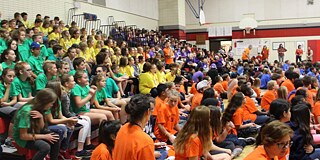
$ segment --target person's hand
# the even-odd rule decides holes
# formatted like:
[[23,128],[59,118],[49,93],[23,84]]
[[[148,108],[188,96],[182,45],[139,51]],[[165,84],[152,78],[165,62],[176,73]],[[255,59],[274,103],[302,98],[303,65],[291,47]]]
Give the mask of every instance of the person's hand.
[[95,94],[97,87],[93,85],[90,87],[89,93],[93,95],[94,94]]
[[34,119],[44,118],[43,117],[43,116],[39,111],[33,110],[31,111],[30,112],[30,116]]
[[45,139],[47,141],[51,143],[52,144],[53,144],[59,140],[59,135],[58,135],[54,133],[48,133],[50,134],[46,134]]
[[78,120],[78,118],[76,117],[70,117],[69,119],[68,117],[68,122],[70,126],[73,126],[77,124]]
[[226,126],[225,126],[227,131],[229,131],[233,128],[235,128],[235,127],[232,121],[228,121],[230,122],[227,122]]
[[173,144],[175,139],[175,136],[171,134],[168,136],[170,142]]
[[156,142],[158,143],[154,143],[155,147],[163,147],[167,145],[165,142]]
[[110,110],[114,112],[118,112],[121,111],[121,108],[117,107],[112,107]]
[[316,130],[320,130],[320,124],[316,124],[312,126],[314,127],[313,128]]
[[7,84],[8,83],[4,83],[4,85],[6,89],[10,89],[11,83]]
[[305,145],[304,148],[305,152],[308,153],[312,153],[313,151],[313,146],[311,145]]
[[232,153],[233,152],[229,149],[225,149],[224,151],[228,154],[231,155]]
[[257,125],[254,123],[248,123],[248,126],[251,127],[255,127]]
[[154,151],[155,158],[159,158],[161,155],[162,154],[158,151]]

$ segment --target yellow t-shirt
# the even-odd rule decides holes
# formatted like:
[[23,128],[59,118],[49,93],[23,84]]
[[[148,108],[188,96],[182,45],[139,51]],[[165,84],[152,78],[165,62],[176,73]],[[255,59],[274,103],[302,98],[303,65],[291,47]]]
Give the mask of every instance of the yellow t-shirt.
[[140,93],[145,94],[146,94],[150,93],[151,89],[157,86],[156,76],[155,76],[151,73],[149,72],[145,72],[147,73],[141,73],[139,76],[139,89]]
[[91,59],[94,60],[95,60],[95,54],[96,56],[94,48],[92,47],[89,48],[88,46],[87,50],[88,54],[90,54]]
[[69,48],[72,46],[71,40],[66,39],[62,38],[60,40],[60,44],[66,52],[68,49]]
[[125,71],[126,75],[127,75],[131,78],[134,78],[134,68],[132,66],[128,65],[125,67]]
[[166,81],[169,82],[173,82],[174,81],[176,76],[171,74],[171,72],[168,72],[165,77],[166,77]]
[[29,20],[25,21],[22,19],[21,21],[24,25],[26,28],[30,28],[31,25],[29,21],[27,21]]
[[48,28],[40,27],[39,30],[44,33],[44,36],[48,36],[49,32],[49,26]]
[[79,44],[81,42],[80,38],[77,39],[71,38],[71,44]]
[[59,42],[59,41],[61,37],[60,33],[56,33],[52,32],[49,36],[48,38],[50,42],[50,40],[55,40]]
[[114,52],[113,48],[112,48],[108,46],[104,46],[105,49],[106,47],[107,51],[108,49],[112,56],[113,54],[114,56]]
[[145,63],[146,62],[142,63],[138,63],[138,65],[140,69],[140,71],[143,71],[143,67]]
[[166,81],[166,74],[163,72],[159,72],[161,71],[157,70],[156,75],[159,83],[165,83]]
[[119,65],[121,57],[123,57],[121,55],[117,56],[118,55],[113,55],[112,58],[112,62],[113,60],[115,64]]
[[91,62],[92,61],[92,57],[88,48],[83,52],[83,51],[80,52],[79,57],[83,57],[87,62]]

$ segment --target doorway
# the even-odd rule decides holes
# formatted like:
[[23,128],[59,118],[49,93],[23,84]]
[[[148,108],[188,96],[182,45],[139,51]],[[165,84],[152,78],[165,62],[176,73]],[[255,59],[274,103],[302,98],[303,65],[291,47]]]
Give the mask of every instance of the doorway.
[[209,45],[210,51],[214,51],[214,53],[217,53],[221,46],[227,53],[229,49],[232,45],[232,39],[231,37],[229,38],[210,38],[209,41],[210,42]]

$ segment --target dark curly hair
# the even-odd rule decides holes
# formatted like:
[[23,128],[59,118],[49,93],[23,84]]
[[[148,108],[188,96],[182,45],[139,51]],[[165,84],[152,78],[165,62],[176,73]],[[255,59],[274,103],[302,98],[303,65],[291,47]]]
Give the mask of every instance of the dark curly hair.
[[126,113],[129,114],[129,122],[133,124],[137,123],[139,121],[143,118],[145,112],[149,110],[151,106],[150,105],[150,101],[147,95],[137,94],[132,97],[128,104],[125,108]]

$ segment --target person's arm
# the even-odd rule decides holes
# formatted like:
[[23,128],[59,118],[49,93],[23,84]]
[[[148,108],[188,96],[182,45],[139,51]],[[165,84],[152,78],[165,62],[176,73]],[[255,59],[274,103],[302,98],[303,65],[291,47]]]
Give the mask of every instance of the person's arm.
[[[117,106],[111,103],[108,104],[107,102],[108,105],[111,104],[110,106],[112,107],[100,105],[98,101],[99,100],[94,100],[94,104],[97,109],[101,109],[111,111],[115,111],[119,110]],[[115,108],[112,108],[113,107]]]
[[174,128],[178,131],[182,130],[181,129],[181,128],[177,123]]
[[88,93],[90,94],[86,97],[82,99],[80,98],[82,97],[78,96],[73,97],[76,105],[79,109],[80,108],[86,104],[86,103],[90,101],[94,94]]
[[5,84],[4,82],[4,85],[6,89],[4,95],[1,99],[1,102],[7,102],[9,98],[10,88],[11,84]]
[[31,94],[30,92],[28,98],[23,98],[21,93],[20,95],[19,93],[18,98],[18,102],[28,102],[28,101],[33,99],[34,97],[31,96]]
[[46,115],[45,116],[46,120],[50,123],[48,124],[66,124],[72,122],[77,121],[77,119],[73,117],[67,118],[63,117],[65,118],[54,119],[51,113],[50,113]]
[[167,131],[163,125],[164,124],[158,124],[157,123],[158,127],[163,134],[168,137],[171,143],[173,143],[175,138],[174,135],[173,135],[169,132]]
[[251,127],[254,127],[256,125],[253,123],[249,123],[247,124],[241,125],[237,125],[235,126],[237,130],[238,129],[243,129]]
[[231,151],[232,150],[228,149],[221,148],[213,144],[213,143],[212,141],[211,149],[209,150],[220,151],[225,152],[229,154],[230,155],[231,155]]
[[9,102],[7,102],[1,101],[1,106],[14,106],[17,102],[17,96],[12,97],[12,100]]
[[51,133],[47,134],[32,134],[28,133],[28,129],[26,128],[20,128],[20,139],[27,141],[31,141],[40,140],[42,139],[47,141],[53,144],[54,143],[58,141],[59,139],[59,135]]

